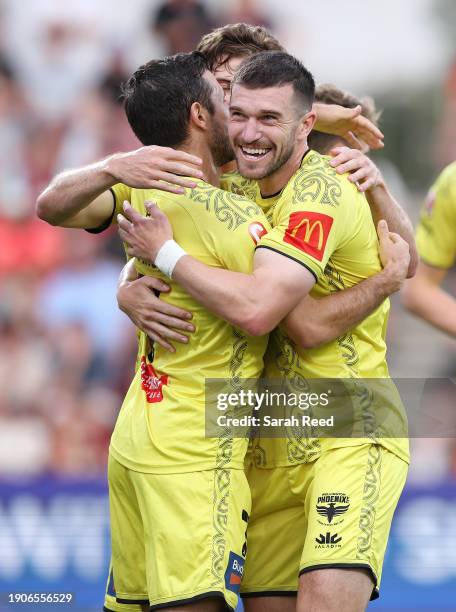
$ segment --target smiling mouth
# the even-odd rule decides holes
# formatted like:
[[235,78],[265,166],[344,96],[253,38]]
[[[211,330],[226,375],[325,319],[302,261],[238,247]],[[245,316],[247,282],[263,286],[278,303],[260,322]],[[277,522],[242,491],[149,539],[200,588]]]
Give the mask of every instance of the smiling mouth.
[[250,147],[239,145],[239,149],[241,152],[243,157],[247,160],[253,160],[257,161],[262,159],[266,157],[266,156],[271,150],[270,148],[254,147]]

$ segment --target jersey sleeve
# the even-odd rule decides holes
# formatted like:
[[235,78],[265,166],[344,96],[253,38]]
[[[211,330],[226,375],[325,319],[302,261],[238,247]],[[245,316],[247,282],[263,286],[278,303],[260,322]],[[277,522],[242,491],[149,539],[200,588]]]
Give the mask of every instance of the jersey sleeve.
[[282,254],[305,266],[314,276],[318,280],[333,252],[347,239],[349,231],[349,212],[356,204],[356,200],[359,196],[355,187],[348,182],[345,177],[341,177],[323,160],[317,168],[300,170],[286,188],[275,208],[273,223],[274,229],[262,238],[257,248],[266,248]]
[[245,221],[237,226],[232,232],[224,232],[217,250],[217,255],[223,268],[234,271],[250,274],[253,270],[253,261],[255,249],[261,240],[271,229],[270,225],[261,209],[249,201],[249,206],[256,210],[255,213],[247,217]]
[[439,268],[447,269],[454,265],[456,258],[456,163],[453,163],[443,171],[429,192],[422,209],[416,235],[417,246],[420,257],[426,263]]
[[113,194],[115,202],[115,207],[113,219],[115,221],[118,213],[123,213],[123,203],[126,199],[126,201],[131,202],[132,189],[126,185],[121,183],[118,183],[111,188],[111,191]]

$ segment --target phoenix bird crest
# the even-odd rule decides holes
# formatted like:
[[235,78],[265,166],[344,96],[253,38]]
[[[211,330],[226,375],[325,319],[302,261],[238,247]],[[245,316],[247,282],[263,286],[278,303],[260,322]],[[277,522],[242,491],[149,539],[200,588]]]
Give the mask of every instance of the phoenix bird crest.
[[321,505],[317,505],[316,509],[319,515],[326,517],[329,524],[335,516],[339,516],[347,511],[349,507],[349,504],[336,506],[334,502],[330,502],[328,506]]

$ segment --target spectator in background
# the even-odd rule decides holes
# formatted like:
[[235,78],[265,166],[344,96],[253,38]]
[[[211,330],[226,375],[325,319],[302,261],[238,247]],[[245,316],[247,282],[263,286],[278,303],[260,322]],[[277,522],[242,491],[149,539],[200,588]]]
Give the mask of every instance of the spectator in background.
[[165,38],[166,50],[165,55],[171,55],[181,52],[190,52],[196,47],[202,36],[210,30],[214,26],[204,5],[197,0],[166,0],[158,9],[153,18],[152,27]]
[[259,2],[256,0],[238,0],[232,3],[224,21],[227,23],[246,23],[251,25],[262,26],[268,29],[272,29],[272,24],[268,16],[263,10],[259,8]]
[[103,253],[104,241],[85,233],[66,230],[66,240],[68,244],[68,255],[63,266],[45,280],[41,286],[38,301],[38,310],[41,321],[57,334],[69,326],[80,325],[87,331],[93,343],[92,368],[91,376],[96,379],[105,378],[111,367],[112,357],[118,354],[125,340],[129,320],[118,310],[114,298],[116,290],[120,263],[107,258]]

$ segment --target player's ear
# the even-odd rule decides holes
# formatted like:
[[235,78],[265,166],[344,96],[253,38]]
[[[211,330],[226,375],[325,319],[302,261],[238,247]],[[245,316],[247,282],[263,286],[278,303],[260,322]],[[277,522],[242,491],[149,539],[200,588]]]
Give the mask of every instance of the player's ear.
[[313,128],[315,124],[316,120],[316,113],[312,110],[303,115],[299,123],[297,131],[297,139],[307,139],[310,132]]
[[203,106],[199,102],[195,102],[191,105],[190,112],[190,122],[194,124],[197,127],[201,129],[207,129],[207,114]]

